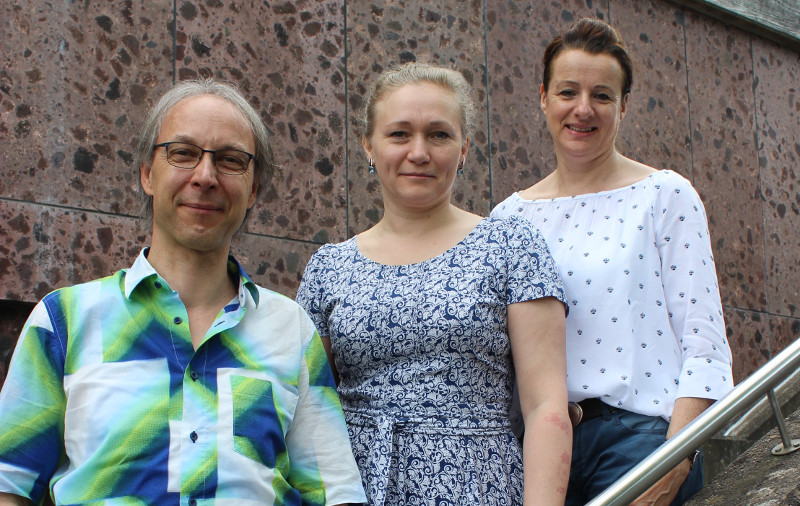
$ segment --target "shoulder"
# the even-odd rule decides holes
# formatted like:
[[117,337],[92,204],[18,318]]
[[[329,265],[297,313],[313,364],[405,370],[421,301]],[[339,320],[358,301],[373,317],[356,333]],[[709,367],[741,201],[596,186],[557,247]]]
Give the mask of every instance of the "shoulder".
[[653,175],[653,185],[655,192],[655,196],[656,204],[661,207],[662,213],[669,213],[670,210],[669,205],[678,205],[694,207],[695,212],[701,210],[702,204],[700,197],[696,190],[692,185],[690,181],[681,175],[671,170],[661,170]]
[[484,221],[486,230],[483,236],[483,240],[490,245],[494,245],[505,259],[521,255],[526,256],[532,253],[536,254],[548,248],[546,242],[540,231],[527,219],[515,215],[501,218],[488,218]]
[[[278,319],[282,322],[283,327],[294,325],[301,329],[307,329],[310,325],[310,321],[304,309],[294,300],[282,294],[255,284],[258,291],[259,297],[258,306],[255,310],[253,316],[259,321],[265,318],[269,320]],[[246,313],[245,318],[248,317]]]
[[44,296],[34,308],[28,318],[22,331],[23,336],[32,326],[50,333],[56,338],[53,345],[59,347],[62,353],[66,351],[66,342],[80,336],[70,336],[71,329],[82,328],[80,322],[119,314],[125,302],[123,286],[126,271],[122,270],[111,276],[57,289]]
[[510,215],[517,206],[520,201],[520,197],[518,193],[513,193],[508,197],[504,200],[496,205],[491,212],[490,216],[497,218],[502,218]]
[[118,271],[112,275],[78,284],[64,287],[55,290],[43,297],[41,303],[49,308],[67,305],[72,307],[76,306],[70,302],[80,302],[81,307],[85,307],[87,302],[93,302],[97,304],[109,303],[111,299],[120,297],[124,292],[124,280],[127,273],[126,269]]
[[263,310],[274,311],[284,311],[293,312],[302,308],[291,298],[275,291],[256,284],[255,285],[258,292],[258,307],[259,311]]
[[692,185],[690,181],[680,174],[671,170],[666,169],[662,170],[659,170],[652,174],[654,184],[662,190],[668,190],[678,188],[692,188]]
[[302,285],[306,285],[312,278],[317,280],[318,283],[320,279],[336,275],[336,273],[348,270],[350,266],[357,256],[358,250],[355,244],[355,238],[339,243],[331,243],[323,245],[312,255],[307,264],[303,274]]
[[508,239],[519,238],[532,238],[539,235],[538,230],[530,221],[522,217],[514,215],[493,217],[493,216],[486,219],[490,228],[496,235],[504,237]]

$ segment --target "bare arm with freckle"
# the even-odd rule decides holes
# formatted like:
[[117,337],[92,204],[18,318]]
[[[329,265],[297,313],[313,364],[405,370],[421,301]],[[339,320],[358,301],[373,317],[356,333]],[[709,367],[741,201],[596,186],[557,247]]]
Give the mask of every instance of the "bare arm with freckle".
[[509,332],[520,395],[521,409],[526,427],[523,450],[524,472],[524,505],[563,505],[567,489],[571,457],[572,429],[567,410],[565,339],[565,317],[563,304],[554,298],[547,298],[508,305]]

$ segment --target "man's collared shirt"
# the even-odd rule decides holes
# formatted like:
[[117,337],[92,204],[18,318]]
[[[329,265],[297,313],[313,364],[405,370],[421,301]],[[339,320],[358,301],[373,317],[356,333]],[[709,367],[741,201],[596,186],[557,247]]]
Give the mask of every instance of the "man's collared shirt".
[[80,504],[104,500],[109,504],[237,504],[332,504],[365,500],[327,358],[313,325],[300,307],[287,298],[255,285],[231,256],[227,267],[232,277],[239,280],[238,295],[219,314],[196,351],[192,346],[186,309],[179,297],[147,262],[145,249],[130,269],[96,281],[61,289],[46,296],[35,308],[22,331],[0,399],[0,490],[40,501],[49,487],[58,504]]

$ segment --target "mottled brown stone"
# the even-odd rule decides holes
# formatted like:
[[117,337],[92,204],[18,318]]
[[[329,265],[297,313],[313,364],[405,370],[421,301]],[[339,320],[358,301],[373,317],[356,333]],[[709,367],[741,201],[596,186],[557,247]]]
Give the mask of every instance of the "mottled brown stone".
[[709,224],[723,304],[755,310],[766,310],[763,222],[761,214],[759,171],[753,134],[756,118],[753,93],[749,86],[753,79],[753,72],[749,38],[742,32],[692,13],[686,19],[687,42],[693,49],[689,54],[689,94],[705,97],[692,103],[692,146],[694,166],[694,185],[702,197],[709,219]]

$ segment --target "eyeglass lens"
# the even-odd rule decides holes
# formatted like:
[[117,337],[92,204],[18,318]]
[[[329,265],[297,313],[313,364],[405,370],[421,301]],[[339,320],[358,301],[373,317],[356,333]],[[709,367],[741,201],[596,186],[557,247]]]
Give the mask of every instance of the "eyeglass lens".
[[[169,143],[166,147],[167,161],[174,166],[181,168],[192,169],[197,166],[204,152],[200,147],[191,144],[177,143]],[[240,174],[246,172],[250,161],[251,155],[243,151],[232,149],[225,149],[212,152],[216,168],[221,172],[231,174]]]

